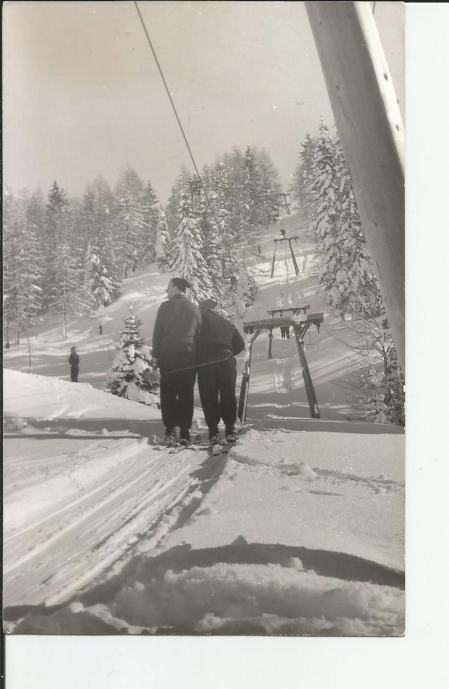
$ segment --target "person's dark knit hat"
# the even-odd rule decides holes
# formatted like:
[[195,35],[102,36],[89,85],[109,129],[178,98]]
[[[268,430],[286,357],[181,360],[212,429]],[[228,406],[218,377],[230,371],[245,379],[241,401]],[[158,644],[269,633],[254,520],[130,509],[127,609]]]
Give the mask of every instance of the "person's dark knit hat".
[[205,310],[210,309],[214,309],[218,306],[218,302],[210,297],[199,302],[199,308]]

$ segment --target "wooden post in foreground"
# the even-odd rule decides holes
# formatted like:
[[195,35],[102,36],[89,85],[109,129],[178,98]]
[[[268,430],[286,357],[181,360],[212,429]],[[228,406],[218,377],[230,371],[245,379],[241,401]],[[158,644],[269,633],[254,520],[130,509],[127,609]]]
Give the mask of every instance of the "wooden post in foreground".
[[305,2],[343,150],[350,169],[355,194],[369,250],[375,267],[399,361],[404,372],[405,356],[404,331],[405,293],[404,230],[404,135],[402,121],[392,81],[369,2],[341,2],[320,0]]

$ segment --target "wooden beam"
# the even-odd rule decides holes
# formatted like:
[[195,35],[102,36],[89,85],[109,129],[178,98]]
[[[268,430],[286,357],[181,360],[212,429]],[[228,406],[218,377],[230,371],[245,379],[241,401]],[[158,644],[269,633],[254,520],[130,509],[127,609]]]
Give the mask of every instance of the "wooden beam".
[[354,190],[369,250],[375,267],[399,361],[404,369],[405,351],[404,338],[405,282],[404,240],[404,131],[395,91],[369,2],[341,2],[320,0],[305,2],[343,150],[351,172]]
[[[271,318],[257,320],[244,322],[242,326],[245,333],[249,333],[258,330],[277,328],[283,326],[294,326],[296,322],[294,318],[290,317],[280,318],[271,317]],[[301,323],[307,323],[316,325],[319,328],[324,319],[324,315],[321,311],[316,313],[310,314],[301,319]]]
[[298,353],[302,369],[304,383],[309,406],[310,414],[312,418],[320,418],[320,411],[313,383],[304,349],[303,338],[306,330],[299,325],[297,323],[294,327],[295,340],[297,345]]

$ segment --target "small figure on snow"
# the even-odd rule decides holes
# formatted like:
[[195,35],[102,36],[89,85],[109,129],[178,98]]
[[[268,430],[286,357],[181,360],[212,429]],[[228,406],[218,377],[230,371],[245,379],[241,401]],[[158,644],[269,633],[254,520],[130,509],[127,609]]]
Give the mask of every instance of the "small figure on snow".
[[245,346],[244,340],[234,325],[217,313],[217,302],[212,299],[207,299],[199,303],[202,317],[202,327],[197,339],[198,383],[201,402],[205,418],[209,431],[209,437],[212,444],[217,444],[219,440],[218,424],[221,418],[225,424],[226,438],[228,442],[235,442],[235,424],[237,412],[237,404],[235,392],[236,380],[236,362],[234,356],[242,352]]
[[72,382],[78,382],[78,378],[80,362],[80,358],[76,350],[76,346],[72,346],[68,359],[71,369],[71,374],[70,372]]
[[194,398],[193,393],[196,376],[196,367],[194,347],[196,335],[201,326],[201,314],[199,308],[185,296],[185,291],[191,285],[183,278],[175,277],[169,283],[167,289],[168,301],[164,301],[159,308],[154,326],[152,346],[152,353],[160,369],[160,401],[162,418],[165,428],[165,436],[168,443],[175,440],[175,428],[180,427],[180,444],[188,444],[190,440],[190,431],[192,423]]
[[101,322],[99,325],[99,335],[101,336],[103,333],[103,328]]

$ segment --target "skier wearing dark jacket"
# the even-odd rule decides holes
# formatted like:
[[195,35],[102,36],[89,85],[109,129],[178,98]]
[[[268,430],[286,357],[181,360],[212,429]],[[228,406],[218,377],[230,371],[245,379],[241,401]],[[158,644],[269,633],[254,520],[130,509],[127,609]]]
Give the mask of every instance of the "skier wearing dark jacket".
[[71,368],[71,382],[78,382],[79,366],[80,358],[76,350],[76,346],[72,346],[70,354],[68,358],[69,363]]
[[209,437],[213,443],[219,442],[219,436],[218,425],[221,418],[225,424],[226,438],[229,442],[235,441],[235,425],[237,409],[235,390],[236,382],[236,362],[234,356],[242,352],[246,344],[238,331],[232,323],[218,314],[215,310],[217,303],[210,298],[200,303],[200,307],[202,318],[202,327],[197,338],[198,384],[201,402],[206,422],[209,429]]
[[180,441],[187,443],[190,439],[190,432],[193,416],[193,391],[196,375],[195,348],[195,339],[201,324],[201,314],[199,308],[186,297],[185,292],[189,284],[182,278],[172,278],[167,289],[168,301],[163,302],[159,308],[154,327],[152,345],[152,357],[157,360],[160,370],[160,399],[162,418],[165,428],[166,440],[175,440],[175,427],[180,427]]

